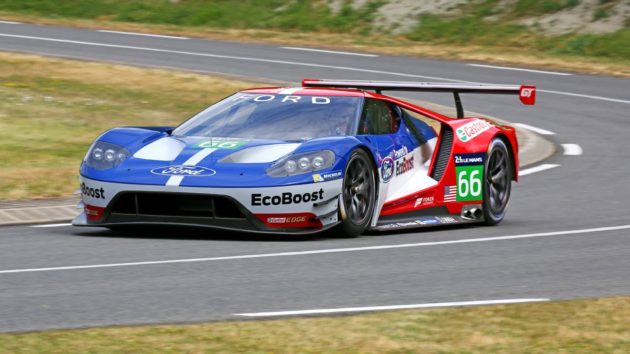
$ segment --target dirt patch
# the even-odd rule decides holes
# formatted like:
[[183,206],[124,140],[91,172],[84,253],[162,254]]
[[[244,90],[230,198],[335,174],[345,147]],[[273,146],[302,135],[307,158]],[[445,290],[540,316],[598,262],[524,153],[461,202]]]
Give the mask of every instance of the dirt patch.
[[393,0],[379,9],[377,16],[374,22],[374,27],[390,30],[395,34],[400,34],[410,31],[418,22],[419,15],[449,15],[459,13],[459,6],[467,2],[464,0],[440,0],[428,1],[406,0]]
[[[552,13],[515,20],[516,23],[523,24],[535,30],[554,35],[574,32],[585,33],[611,33],[627,27],[630,16],[630,0],[613,0],[609,1],[595,0],[580,0],[577,5]],[[401,34],[409,32],[417,24],[421,15],[445,15],[449,16],[466,15],[462,10],[462,5],[471,2],[464,0],[442,0],[428,1],[406,0],[390,0],[378,9],[373,25],[373,29],[390,31],[394,34]],[[518,1],[514,0],[499,0],[494,7],[493,14],[485,18],[490,21],[500,20],[504,16],[509,16]],[[341,9],[346,0],[330,0],[329,5],[333,13],[338,13]],[[350,4],[355,10],[368,4],[369,0],[353,0]]]
[[582,0],[577,6],[551,14],[526,19],[519,22],[535,29],[540,30],[548,34],[559,34],[575,32],[584,33],[611,33],[623,29],[630,16],[630,1],[626,0],[602,4],[602,0]]
[[[394,34],[400,34],[410,31],[418,22],[418,17],[423,14],[440,15],[457,14],[459,6],[467,2],[466,0],[440,0],[428,1],[406,0],[391,0],[379,9],[374,20],[373,27],[378,30],[386,30],[390,31]],[[333,0],[328,3],[332,12],[337,14],[341,9],[346,0]],[[368,4],[370,0],[353,0],[351,3],[352,8],[358,9]]]

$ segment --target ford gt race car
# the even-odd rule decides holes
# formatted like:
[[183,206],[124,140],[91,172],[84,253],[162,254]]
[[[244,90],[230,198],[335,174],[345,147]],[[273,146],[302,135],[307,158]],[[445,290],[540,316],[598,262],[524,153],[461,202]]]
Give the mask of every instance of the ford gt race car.
[[[344,81],[305,79],[299,88],[258,88],[241,91],[212,105],[177,127],[124,127],[112,129],[99,136],[89,149],[80,168],[80,185],[84,210],[72,223],[77,226],[100,226],[112,228],[134,225],[174,225],[269,233],[312,233],[332,229],[336,236],[357,237],[366,230],[387,230],[464,223],[498,224],[505,217],[512,181],[518,178],[518,144],[515,129],[483,118],[464,118],[460,93],[515,94],[525,104],[535,104],[535,86],[395,82]],[[458,117],[451,118],[381,93],[387,91],[447,92],[454,95]]]

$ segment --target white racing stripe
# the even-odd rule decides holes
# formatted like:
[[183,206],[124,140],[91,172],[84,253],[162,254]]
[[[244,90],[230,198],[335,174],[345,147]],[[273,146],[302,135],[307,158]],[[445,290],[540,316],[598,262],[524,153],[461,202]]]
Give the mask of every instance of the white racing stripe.
[[[206,148],[201,150],[192,156],[181,165],[188,166],[194,166],[196,165],[213,152],[217,150],[216,148]],[[165,185],[170,186],[179,186],[183,180],[184,176],[171,176]]]
[[557,134],[551,131],[540,128],[525,124],[521,123],[513,123],[513,125],[524,129],[529,130],[542,135],[554,135]]
[[142,33],[134,32],[117,31],[111,30],[97,30],[97,32],[128,35],[138,36],[155,37],[159,38],[178,39],[189,39],[191,38],[180,36],[161,35],[155,34]]
[[9,21],[0,20],[0,24],[23,24],[19,22]]
[[528,175],[539,172],[554,168],[559,166],[561,165],[555,164],[543,164],[541,165],[519,171],[519,177],[522,176]]
[[320,309],[300,310],[288,311],[266,312],[246,313],[234,314],[234,316],[255,317],[275,317],[280,316],[303,315],[323,314],[344,313],[365,312],[378,311],[412,309],[429,308],[452,307],[457,307],[472,306],[487,305],[510,304],[540,302],[550,301],[546,298],[523,298],[521,299],[508,299],[486,300],[451,302],[402,305],[375,306],[363,307],[334,308],[330,309]]
[[574,74],[559,72],[547,71],[530,69],[522,68],[506,67],[500,66],[486,65],[469,63],[468,66],[487,68],[502,70],[520,71],[536,73],[555,75],[564,76],[571,76]]
[[311,48],[295,47],[280,47],[283,49],[301,51],[306,51],[315,52],[326,53],[344,55],[360,56],[365,57],[378,57],[378,55],[372,54],[360,53],[341,51],[327,50]]
[[[214,54],[182,51],[144,47],[120,45],[82,41],[68,40],[52,38],[9,34],[0,33],[0,37],[29,39],[36,40],[63,43],[78,44],[82,45],[113,48],[137,50],[153,52],[177,54],[195,56],[224,59],[269,63],[309,67],[326,68],[347,71],[389,75],[402,77],[427,79],[463,83],[478,83],[476,82],[466,81],[440,77],[393,72],[379,70],[365,69],[343,66],[339,66],[311,63],[269,59]],[[604,101],[630,104],[630,100],[625,100],[566,92],[536,89],[538,92],[542,92]]]
[[167,181],[165,185],[168,186],[179,186],[183,180],[184,176],[171,176]]
[[49,228],[58,227],[71,226],[71,224],[69,223],[60,223],[56,224],[49,224],[33,225],[30,227],[41,228]]
[[430,242],[386,245],[331,249],[327,249],[287,252],[214,257],[149,261],[117,263],[53,267],[0,270],[0,275],[7,274],[73,270],[111,268],[122,267],[155,265],[193,263],[233,260],[253,259],[296,256],[323,254],[328,254],[382,250],[439,246],[461,244],[487,242],[513,240],[532,238],[553,237],[557,236],[625,230],[630,229],[630,225],[622,225],[587,229],[569,230],[529,234],[480,238]]
[[580,145],[576,144],[561,144],[561,147],[562,145],[564,151],[564,155],[573,156],[575,156],[582,155],[583,151]]
[[183,165],[188,166],[195,166],[205,158],[218,149],[214,148],[204,148],[192,156],[187,160],[183,163]]

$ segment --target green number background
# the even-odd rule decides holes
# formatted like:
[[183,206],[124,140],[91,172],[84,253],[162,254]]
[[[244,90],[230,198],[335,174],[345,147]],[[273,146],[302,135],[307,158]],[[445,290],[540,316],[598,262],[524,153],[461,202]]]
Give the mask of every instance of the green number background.
[[[475,165],[473,166],[462,166],[456,167],[457,185],[457,192],[456,201],[474,201],[483,199],[483,187],[484,165]],[[474,197],[471,193],[471,181],[470,176],[473,171],[479,171],[478,175],[474,179],[479,181],[481,186],[479,195]],[[461,195],[459,187],[460,185],[460,176],[462,171],[466,171],[465,178],[469,181],[468,195],[464,196]]]

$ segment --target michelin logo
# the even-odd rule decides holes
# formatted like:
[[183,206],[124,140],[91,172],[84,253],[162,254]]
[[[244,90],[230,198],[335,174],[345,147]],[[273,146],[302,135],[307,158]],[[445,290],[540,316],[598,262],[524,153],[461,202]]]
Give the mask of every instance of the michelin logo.
[[332,172],[323,174],[314,174],[312,175],[314,183],[315,182],[322,182],[330,180],[337,179],[342,177],[342,171],[336,171]]

